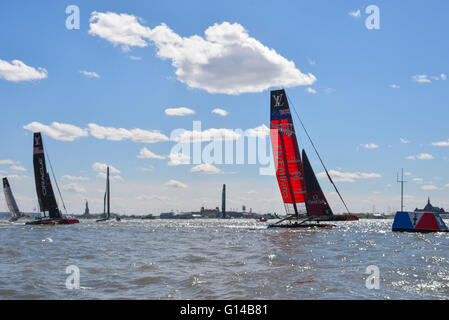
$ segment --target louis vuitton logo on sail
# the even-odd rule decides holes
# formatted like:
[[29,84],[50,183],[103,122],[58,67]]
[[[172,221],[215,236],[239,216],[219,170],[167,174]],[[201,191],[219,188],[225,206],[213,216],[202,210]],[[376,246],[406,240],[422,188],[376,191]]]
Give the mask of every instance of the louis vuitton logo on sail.
[[283,97],[283,94],[279,94],[281,95],[273,95],[273,100],[274,98],[275,103],[273,107],[276,108],[283,107],[284,105],[282,97]]

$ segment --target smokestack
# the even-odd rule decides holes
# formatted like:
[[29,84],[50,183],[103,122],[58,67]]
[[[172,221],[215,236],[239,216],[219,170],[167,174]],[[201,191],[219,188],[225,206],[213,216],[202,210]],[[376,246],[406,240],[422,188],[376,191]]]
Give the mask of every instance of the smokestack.
[[222,200],[222,218],[225,218],[226,216],[226,185],[224,184],[223,183]]

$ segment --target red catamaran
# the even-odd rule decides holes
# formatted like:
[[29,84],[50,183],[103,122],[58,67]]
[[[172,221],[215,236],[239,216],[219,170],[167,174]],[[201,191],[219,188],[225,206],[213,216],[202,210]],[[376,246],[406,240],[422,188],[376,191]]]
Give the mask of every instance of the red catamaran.
[[[287,215],[287,217],[268,227],[329,227],[333,225],[318,223],[321,221],[354,220],[358,220],[357,216],[347,214],[343,215],[334,215],[320,186],[306,154],[305,150],[302,150],[302,161],[298,145],[297,139],[285,90],[271,90],[271,108],[270,131],[277,178]],[[304,203],[306,211],[305,214],[300,214],[297,204]],[[326,170],[327,175],[333,185],[335,185]],[[316,224],[309,223],[316,220]]]

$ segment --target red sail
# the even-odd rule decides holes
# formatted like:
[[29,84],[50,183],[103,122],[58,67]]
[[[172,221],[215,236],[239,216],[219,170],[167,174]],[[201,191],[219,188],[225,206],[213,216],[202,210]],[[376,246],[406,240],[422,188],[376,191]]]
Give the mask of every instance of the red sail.
[[329,216],[333,215],[332,211],[324,195],[320,186],[310,163],[306,154],[305,149],[302,152],[304,174],[307,192],[307,199],[306,204],[307,214],[311,216],[322,216],[324,215]]
[[284,203],[303,203],[306,199],[305,184],[303,175],[303,171],[299,149],[288,102],[284,90],[275,90],[271,92],[271,108],[270,131],[277,178]]

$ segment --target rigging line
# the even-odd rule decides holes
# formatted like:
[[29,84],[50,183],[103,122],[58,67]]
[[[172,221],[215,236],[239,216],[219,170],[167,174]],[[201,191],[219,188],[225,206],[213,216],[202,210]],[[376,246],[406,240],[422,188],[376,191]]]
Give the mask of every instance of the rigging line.
[[299,115],[295,108],[293,103],[287,94],[286,95],[286,96],[293,109],[294,110],[297,117],[309,140],[322,165],[324,169],[329,180],[334,187],[341,200],[345,207],[349,215],[350,212],[346,204],[337,187],[333,181],[327,169],[314,144]]
[[47,149],[48,148],[44,147],[44,150],[47,157],[49,161],[50,166],[55,183],[60,197],[66,214],[67,214],[67,210],[59,187],[55,176],[51,161],[47,151]]

